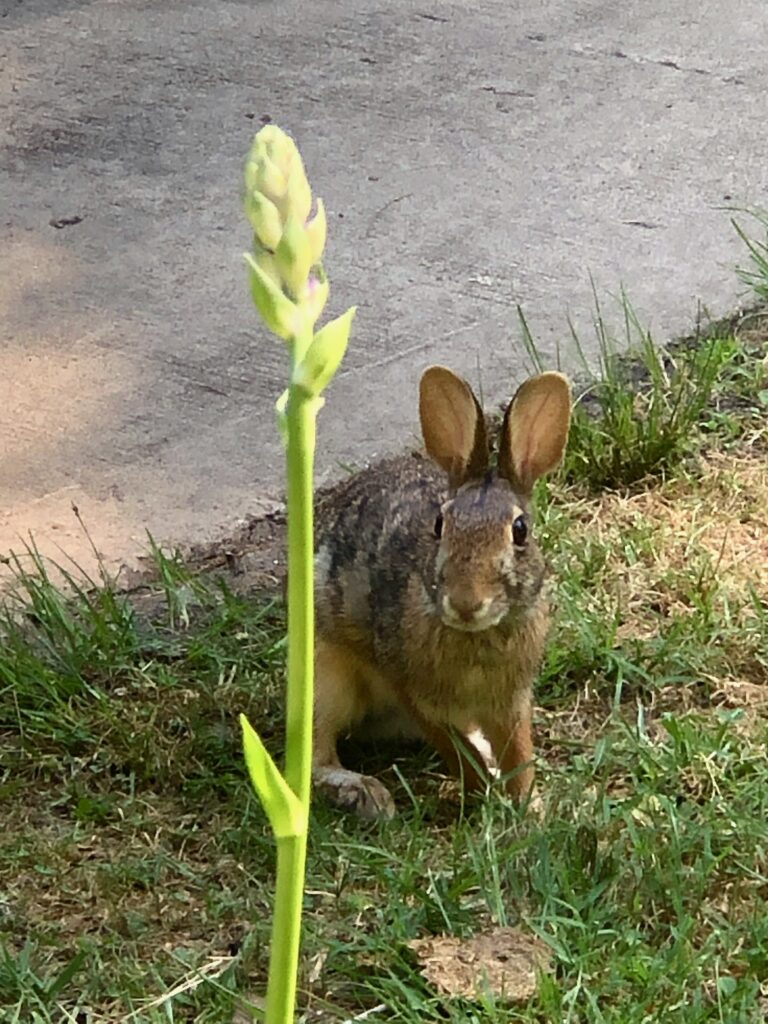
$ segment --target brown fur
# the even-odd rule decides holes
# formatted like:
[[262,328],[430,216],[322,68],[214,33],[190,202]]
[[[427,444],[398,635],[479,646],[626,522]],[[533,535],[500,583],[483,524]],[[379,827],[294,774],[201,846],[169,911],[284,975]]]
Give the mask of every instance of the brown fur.
[[[328,495],[317,510],[316,581],[317,623],[314,782],[333,801],[369,818],[394,812],[391,796],[379,781],[341,768],[336,750],[337,739],[370,718],[402,720],[436,746],[469,788],[485,785],[489,763],[468,743],[469,758],[458,753],[452,737],[482,731],[515,799],[524,799],[532,787],[531,693],[546,638],[549,616],[543,559],[531,535],[530,491],[536,479],[559,461],[567,434],[571,398],[562,377],[547,373],[526,383],[508,409],[500,442],[499,472],[491,474],[482,412],[468,385],[444,368],[431,368],[422,379],[420,409],[424,439],[434,462],[414,456],[387,460],[343,482]],[[512,524],[524,521],[529,533],[520,543]],[[442,516],[442,537],[434,535],[437,518]]]

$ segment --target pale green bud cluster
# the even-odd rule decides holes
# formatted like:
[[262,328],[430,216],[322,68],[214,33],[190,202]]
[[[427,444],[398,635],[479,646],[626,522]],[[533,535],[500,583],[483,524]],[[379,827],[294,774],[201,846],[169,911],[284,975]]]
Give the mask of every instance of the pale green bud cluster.
[[310,218],[312,195],[300,154],[293,140],[275,125],[266,125],[255,137],[245,168],[245,211],[254,232],[254,253],[248,255],[254,301],[270,329],[288,341],[303,328],[313,327],[327,302],[329,287],[322,266],[322,259],[326,238],[326,217],[322,200],[317,200],[315,214]]
[[[313,337],[314,327],[327,302],[329,286],[322,263],[327,227],[324,205],[318,197],[314,215],[310,217],[314,201],[301,156],[293,140],[276,125],[266,125],[255,136],[245,167],[245,211],[254,232],[254,252],[246,254],[254,303],[271,331],[288,342],[294,361],[291,384],[308,397],[317,398],[336,372],[346,349],[355,309],[351,309],[326,325]],[[278,403],[278,421],[284,429],[284,414],[288,397],[287,392]]]

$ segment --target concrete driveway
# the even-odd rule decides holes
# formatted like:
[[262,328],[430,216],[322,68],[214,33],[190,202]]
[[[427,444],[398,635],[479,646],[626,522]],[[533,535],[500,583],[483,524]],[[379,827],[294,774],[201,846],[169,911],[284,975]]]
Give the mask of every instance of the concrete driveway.
[[308,3],[222,0],[0,0],[0,551],[8,551],[31,529],[42,549],[90,564],[89,549],[70,508],[75,503],[108,563],[130,562],[144,547],[147,528],[160,540],[183,543],[215,538],[282,491],[282,459],[271,408],[285,378],[284,352],[260,327],[249,301],[241,255],[250,239],[239,205],[241,165],[253,134],[269,117],[294,134],[330,214],[331,313],[359,304],[351,350],[322,415],[319,479],[414,439],[416,378],[425,364],[438,360],[466,372],[493,399],[507,395],[525,371],[515,307],[521,303],[544,353],[573,362],[565,317],[589,328],[591,309],[590,272],[606,297],[624,283],[636,307],[662,337],[691,327],[700,299],[717,315],[737,303],[741,289],[733,270],[742,249],[729,224],[728,204],[768,204],[765,135],[768,76],[768,9],[763,0],[592,2],[495,0]]

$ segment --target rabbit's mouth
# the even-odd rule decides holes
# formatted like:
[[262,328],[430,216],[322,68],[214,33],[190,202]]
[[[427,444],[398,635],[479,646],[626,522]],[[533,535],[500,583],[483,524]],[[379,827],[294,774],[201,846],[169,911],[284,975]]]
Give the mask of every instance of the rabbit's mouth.
[[499,615],[487,620],[479,622],[466,622],[454,620],[450,620],[444,617],[442,619],[443,624],[456,631],[468,633],[481,633],[498,626],[503,616]]
[[475,633],[497,627],[506,614],[506,607],[499,608],[496,602],[491,598],[487,598],[473,607],[456,606],[446,594],[441,601],[441,619],[444,625],[459,631]]

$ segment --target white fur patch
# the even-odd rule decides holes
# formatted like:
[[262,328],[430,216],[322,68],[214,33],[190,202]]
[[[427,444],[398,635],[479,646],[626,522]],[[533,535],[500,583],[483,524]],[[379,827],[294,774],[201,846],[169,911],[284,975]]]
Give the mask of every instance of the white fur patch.
[[328,581],[330,573],[331,559],[331,553],[330,549],[327,545],[323,545],[318,550],[315,556],[314,561],[315,585],[320,588],[324,588]]
[[484,760],[488,772],[495,778],[499,778],[501,773],[497,766],[490,743],[480,729],[476,729],[467,734],[467,738],[471,744],[475,747]]

